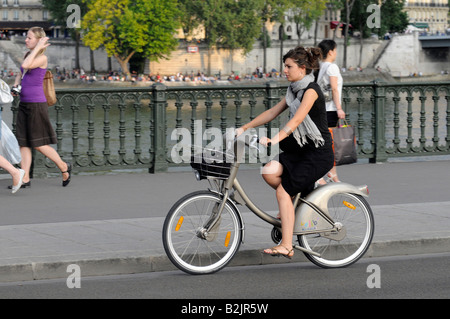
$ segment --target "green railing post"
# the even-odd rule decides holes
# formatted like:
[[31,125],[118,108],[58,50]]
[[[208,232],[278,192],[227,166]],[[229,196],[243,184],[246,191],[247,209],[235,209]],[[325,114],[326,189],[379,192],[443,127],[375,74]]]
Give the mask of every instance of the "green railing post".
[[374,157],[369,161],[374,163],[379,162],[383,162],[387,161],[386,145],[385,130],[386,125],[385,118],[385,113],[386,91],[385,86],[381,83],[375,80],[373,81],[374,103],[375,129],[375,134],[374,139],[375,143],[374,148]]
[[165,85],[158,83],[152,86],[153,102],[153,152],[154,156],[153,161],[153,165],[150,170],[150,173],[166,172],[168,168],[168,163],[166,159],[166,129],[167,125],[166,120],[167,94],[166,92],[167,88]]
[[[266,83],[266,98],[264,102],[266,110],[270,109],[278,103],[280,99],[279,92],[280,87],[278,83],[273,81],[270,81]],[[271,129],[273,128],[274,124],[275,123],[270,122],[265,125],[267,129],[267,135],[270,139],[271,135]],[[279,123],[279,119],[274,120]],[[276,126],[277,127],[280,125]]]

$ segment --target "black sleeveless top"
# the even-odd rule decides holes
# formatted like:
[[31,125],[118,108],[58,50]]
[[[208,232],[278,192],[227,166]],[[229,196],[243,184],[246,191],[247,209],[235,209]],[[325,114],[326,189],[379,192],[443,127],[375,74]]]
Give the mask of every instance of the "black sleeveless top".
[[[319,130],[325,142],[323,146],[320,146],[316,148],[314,142],[307,137],[307,143],[301,147],[300,146],[295,139],[292,134],[280,142],[280,149],[286,152],[311,151],[317,149],[329,148],[332,144],[332,139],[328,127],[327,115],[325,103],[325,99],[321,90],[317,83],[311,82],[306,88],[304,92],[306,93],[307,90],[312,89],[318,94],[318,98],[317,98],[308,114]],[[301,99],[303,99],[303,95]]]

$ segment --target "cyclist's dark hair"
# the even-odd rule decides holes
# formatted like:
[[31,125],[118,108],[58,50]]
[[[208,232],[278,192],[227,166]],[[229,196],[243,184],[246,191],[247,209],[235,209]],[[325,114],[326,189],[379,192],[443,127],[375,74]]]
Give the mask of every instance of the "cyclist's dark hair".
[[292,49],[286,53],[283,57],[283,63],[289,58],[293,59],[295,63],[299,66],[305,66],[306,70],[306,74],[309,74],[313,70],[320,68],[319,62],[322,57],[321,52],[318,48],[305,48],[302,46],[297,46],[296,48]]

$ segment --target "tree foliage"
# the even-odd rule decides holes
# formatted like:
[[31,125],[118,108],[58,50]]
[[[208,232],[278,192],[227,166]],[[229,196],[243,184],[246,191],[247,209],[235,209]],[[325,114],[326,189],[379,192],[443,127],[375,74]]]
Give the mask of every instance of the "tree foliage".
[[296,25],[296,29],[298,37],[298,44],[300,44],[301,36],[304,31],[309,30],[312,26],[313,22],[323,15],[326,4],[329,0],[292,0],[292,10],[293,16],[292,20]]
[[[87,10],[87,6],[84,0],[41,0],[44,7],[46,9],[50,12],[51,16],[51,21],[56,25],[66,28],[67,24],[67,20],[70,14],[66,11],[69,5],[79,5],[81,17],[85,14]],[[68,30],[72,31],[78,30],[74,28]]]
[[261,32],[260,22],[261,20],[258,14],[258,5],[261,3],[257,0],[248,0],[234,1],[232,0],[225,3],[226,14],[224,29],[222,37],[222,44],[227,47],[233,50],[236,49],[242,49],[244,53],[248,53],[252,49],[256,39],[260,36]]
[[84,0],[42,0],[43,5],[50,13],[51,17],[51,21],[56,25],[62,27],[63,30],[68,30],[72,38],[76,41],[75,60],[75,68],[80,68],[79,57],[80,32],[80,28],[67,28],[68,20],[71,16],[70,12],[67,12],[67,8],[71,5],[77,5],[80,10],[80,19],[87,11],[87,5]]
[[178,46],[178,42],[174,35],[180,24],[180,18],[181,14],[177,6],[177,0],[88,0],[88,11],[82,20],[82,27],[84,31],[83,42],[93,50],[103,46],[109,56],[114,56],[121,66],[124,73],[129,73],[127,63],[136,52],[151,60],[156,60],[167,57]]
[[404,4],[405,0],[385,0],[381,3],[380,14],[380,28],[369,28],[366,22],[369,17],[372,13],[371,11],[367,12],[367,7],[374,2],[370,0],[358,0],[355,4],[350,16],[350,22],[355,28],[359,30],[363,38],[367,38],[372,34],[376,34],[381,37],[388,32],[394,33],[395,32],[403,32],[407,27],[409,21],[407,13],[403,11]]
[[[263,72],[266,73],[267,59],[268,35],[266,27],[266,22],[278,22],[282,24],[284,23],[285,13],[291,5],[290,0],[259,0],[262,8],[260,12],[262,23],[263,35],[262,39],[263,49]],[[280,47],[280,51],[282,51],[282,44]],[[284,36],[282,34],[281,38]]]
[[205,34],[205,41],[209,47],[219,46],[234,49],[243,49],[246,53],[250,50],[261,32],[260,28],[258,10],[262,0],[179,0],[181,9],[185,15],[183,19],[183,29],[185,33],[192,33],[197,27],[203,27]]
[[179,0],[181,10],[184,12],[183,23],[183,29],[186,34],[192,34],[196,28],[202,27],[205,34],[205,42],[208,47],[209,56],[208,63],[208,73],[211,73],[210,60],[211,50],[213,47],[220,48],[227,48],[231,50],[242,49],[244,54],[250,51],[253,47],[254,43],[261,33],[261,27],[259,11],[262,0]]

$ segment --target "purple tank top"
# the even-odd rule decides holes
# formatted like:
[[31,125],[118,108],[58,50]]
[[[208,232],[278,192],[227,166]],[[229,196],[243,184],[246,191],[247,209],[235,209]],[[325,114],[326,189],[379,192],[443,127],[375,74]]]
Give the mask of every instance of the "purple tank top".
[[[47,70],[40,68],[36,68],[34,69],[28,69],[23,78],[21,83],[22,87],[20,98],[21,102],[32,103],[42,103],[47,102],[44,92],[43,87],[43,81]],[[21,68],[22,74],[23,72],[23,68]]]

